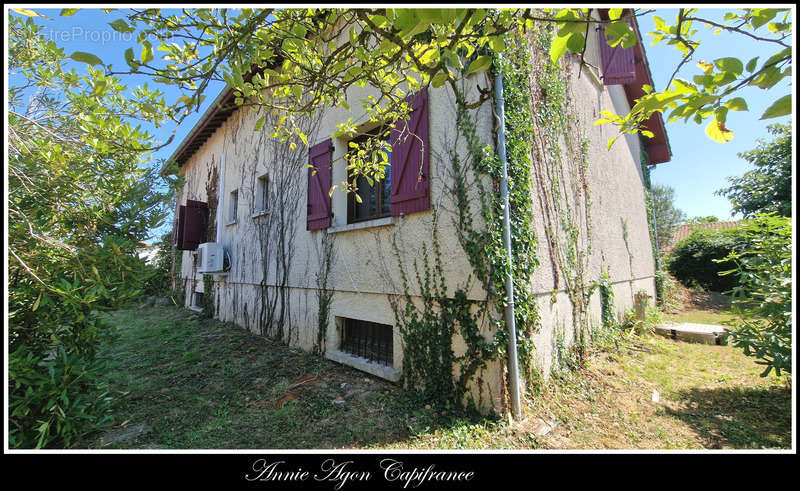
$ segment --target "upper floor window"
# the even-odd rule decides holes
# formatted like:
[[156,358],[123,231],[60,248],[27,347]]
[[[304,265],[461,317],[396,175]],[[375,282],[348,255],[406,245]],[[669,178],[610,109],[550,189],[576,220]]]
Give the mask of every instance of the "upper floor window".
[[238,189],[231,191],[230,195],[228,213],[228,222],[233,223],[237,221],[238,205]]
[[[387,164],[384,168],[384,176],[380,181],[372,180],[372,185],[364,175],[349,176],[351,182],[355,181],[357,191],[348,195],[348,223],[352,223],[391,216],[391,166]],[[372,135],[364,135],[351,141],[363,147]],[[386,153],[387,161],[391,164],[391,152],[382,148],[377,148],[372,151]]]
[[268,212],[269,196],[269,182],[268,175],[265,174],[257,178],[254,200],[254,208],[253,212],[256,214]]

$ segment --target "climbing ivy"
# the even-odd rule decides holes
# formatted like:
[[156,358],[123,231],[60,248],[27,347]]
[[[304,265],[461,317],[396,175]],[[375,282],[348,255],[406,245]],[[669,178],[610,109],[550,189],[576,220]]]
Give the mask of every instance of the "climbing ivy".
[[[452,296],[448,295],[438,234],[438,215],[433,207],[432,251],[423,242],[421,263],[415,258],[413,262],[413,270],[416,281],[420,288],[419,301],[415,302],[410,293],[409,279],[395,237],[392,244],[400,267],[404,301],[402,307],[396,298],[390,299],[398,324],[404,347],[403,370],[402,374],[405,386],[411,388],[425,401],[440,408],[458,407],[463,405],[469,382],[486,361],[497,355],[493,345],[487,342],[481,334],[480,326],[487,310],[486,302],[469,301],[466,294],[471,278],[467,280],[465,287],[457,289]],[[464,340],[468,350],[462,355],[456,356],[452,346],[454,335],[460,335]],[[474,405],[474,399],[467,395],[470,405]]]
[[608,272],[603,268],[598,285],[600,294],[601,308],[601,319],[602,327],[608,329],[612,328],[615,324],[614,307],[614,292]]

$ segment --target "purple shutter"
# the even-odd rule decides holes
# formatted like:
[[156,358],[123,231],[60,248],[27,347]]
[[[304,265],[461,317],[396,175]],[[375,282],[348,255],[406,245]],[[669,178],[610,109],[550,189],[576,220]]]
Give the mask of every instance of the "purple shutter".
[[[637,75],[635,59],[635,51],[634,47],[622,49],[620,46],[614,47],[609,46],[606,40],[605,33],[605,26],[600,24],[599,28],[601,59],[603,81],[605,85],[610,85],[629,84],[637,81]],[[636,28],[630,19],[626,20],[636,32]]]
[[429,182],[430,139],[429,132],[428,96],[426,91],[410,95],[406,100],[410,103],[412,110],[406,132],[405,125],[391,132],[390,143],[392,147],[391,162],[391,215],[396,216],[418,212],[430,209]]
[[206,242],[206,238],[209,212],[207,203],[193,200],[187,200],[187,204],[185,207],[182,236],[183,246],[183,250],[196,250],[199,244]]
[[172,242],[178,250],[184,250],[183,237],[183,229],[184,229],[186,206],[180,204],[178,211],[176,219],[174,225],[172,235]]
[[313,230],[327,228],[331,223],[331,201],[329,192],[332,182],[332,171],[331,167],[333,147],[331,139],[328,139],[310,148],[309,155],[308,184],[307,211],[307,230]]

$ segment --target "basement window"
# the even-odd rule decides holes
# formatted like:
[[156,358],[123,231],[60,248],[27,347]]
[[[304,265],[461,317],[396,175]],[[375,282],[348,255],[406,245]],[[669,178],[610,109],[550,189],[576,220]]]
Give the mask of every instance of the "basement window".
[[203,307],[203,303],[204,293],[195,291],[192,296],[192,307],[202,309]]
[[393,363],[393,326],[353,319],[344,319],[341,347],[341,351],[363,358],[373,362],[391,367]]

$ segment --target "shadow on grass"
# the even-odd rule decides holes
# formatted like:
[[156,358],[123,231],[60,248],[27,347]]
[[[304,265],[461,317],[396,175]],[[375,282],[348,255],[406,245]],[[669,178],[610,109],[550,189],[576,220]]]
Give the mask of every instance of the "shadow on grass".
[[790,448],[792,427],[791,387],[772,386],[768,388],[728,388],[708,389],[696,388],[682,391],[678,394],[684,403],[684,408],[680,410],[667,409],[667,414],[680,419],[695,429],[707,448],[736,448],[749,449],[772,448]]

